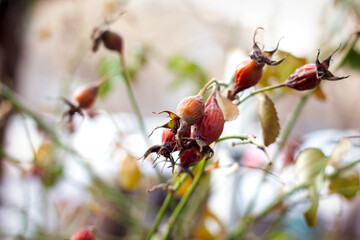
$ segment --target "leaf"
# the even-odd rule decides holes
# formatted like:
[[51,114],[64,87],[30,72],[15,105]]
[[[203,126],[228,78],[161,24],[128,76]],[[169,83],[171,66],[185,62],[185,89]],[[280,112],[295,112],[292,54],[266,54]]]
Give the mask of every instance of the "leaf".
[[325,94],[320,87],[314,92],[314,96],[319,100],[324,101],[326,100],[326,96]]
[[234,120],[238,117],[239,113],[239,110],[236,104],[235,104],[227,98],[223,97],[218,90],[217,92],[216,90],[216,98],[219,106],[224,116],[224,120],[226,121],[230,121]]
[[328,164],[332,166],[336,167],[343,157],[352,147],[352,143],[349,138],[342,138],[335,147],[333,151],[328,159]]
[[122,76],[122,68],[119,61],[118,57],[114,56],[110,56],[102,59],[99,64],[98,69],[99,74],[101,77],[105,77],[108,79],[100,86],[99,90],[98,95],[100,98],[105,96],[110,92],[113,87],[115,83],[119,82],[123,79]]
[[345,60],[345,64],[346,64],[351,68],[355,69],[356,70],[360,70],[359,59],[360,61],[360,53],[356,50],[353,48],[352,48],[347,56]]
[[309,188],[309,193],[311,201],[311,204],[308,210],[304,213],[304,217],[306,222],[309,227],[315,227],[317,224],[317,213],[319,202],[319,197],[315,187],[313,186]]
[[355,169],[351,169],[351,170],[346,171],[335,177],[331,179],[330,180],[329,189],[331,193],[337,193],[345,197],[346,199],[351,200],[357,193],[360,189],[359,184],[359,174]]
[[258,114],[261,125],[264,143],[265,146],[268,146],[275,141],[279,134],[280,129],[280,125],[279,124],[276,110],[274,105],[271,99],[264,93],[259,93],[261,94],[257,94],[258,106]]
[[139,183],[141,179],[142,175],[140,171],[135,157],[127,153],[125,157],[122,159],[121,164],[121,168],[118,177],[119,182],[121,187],[125,190],[129,191],[134,190]]
[[175,75],[175,79],[171,82],[171,87],[175,88],[187,80],[195,83],[200,88],[206,84],[208,80],[208,77],[205,71],[200,65],[195,62],[188,59],[184,56],[179,54],[176,54],[168,59],[167,65],[169,70],[171,70]]
[[298,181],[299,184],[308,184],[312,183],[317,175],[321,173],[324,169],[326,165],[325,155],[323,154],[321,150],[313,148],[309,148],[300,152],[296,159],[295,165],[295,169],[296,177]]
[[276,66],[267,66],[264,68],[264,72],[263,76],[260,81],[259,84],[263,86],[263,87],[271,85],[273,81],[270,80],[275,80],[275,82],[280,83],[286,80],[297,68],[306,64],[306,59],[304,58],[298,58],[291,54],[287,52],[282,51],[278,51],[276,55],[279,59],[283,57],[287,56],[285,61],[283,61],[280,65]]

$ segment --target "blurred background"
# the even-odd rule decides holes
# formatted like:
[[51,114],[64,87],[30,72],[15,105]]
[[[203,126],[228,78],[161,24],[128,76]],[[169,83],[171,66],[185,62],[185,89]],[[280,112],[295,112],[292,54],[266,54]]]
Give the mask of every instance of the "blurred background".
[[[137,161],[151,144],[160,144],[160,129],[146,141],[138,124],[121,75],[119,56],[101,46],[95,54],[91,49],[93,43],[91,36],[93,29],[112,17],[109,28],[122,36],[124,44],[123,49],[134,95],[143,118],[147,134],[167,120],[166,116],[153,114],[163,110],[175,111],[178,102],[185,97],[197,93],[202,86],[212,78],[228,83],[232,80],[235,68],[252,50],[254,30],[261,27],[256,39],[265,50],[274,49],[280,38],[279,52],[290,57],[294,68],[315,61],[317,50],[321,49],[320,60],[324,59],[340,45],[345,46],[359,29],[360,2],[355,0],[244,0],[232,1],[198,0],[194,1],[134,0],[0,0],[0,66],[1,82],[16,91],[16,96],[28,109],[39,117],[39,121],[31,115],[7,101],[1,101],[0,108],[1,165],[0,206],[0,239],[70,239],[71,234],[82,226],[95,226],[98,239],[144,239],[165,196],[160,188],[148,194],[147,190],[158,183],[157,172],[165,178],[171,177],[171,171],[159,163],[156,173],[150,160]],[[359,135],[360,108],[358,107],[360,83],[360,46],[358,42],[341,68],[333,73],[337,76],[351,75],[347,80],[335,82],[326,82],[322,87],[323,97],[311,97],[302,112],[290,136],[289,142],[299,142],[293,155],[306,146],[319,147],[328,155],[341,137]],[[243,214],[255,193],[254,188],[261,180],[264,172],[244,167],[229,175],[229,167],[215,169],[204,183],[198,199],[192,199],[193,206],[202,206],[197,214],[189,210],[184,215],[184,223],[195,215],[198,224],[188,230],[183,222],[177,227],[178,239],[218,239],[227,235]],[[360,239],[360,233],[356,226],[360,220],[359,196],[349,200],[337,195],[325,198],[320,204],[319,225],[315,228],[308,228],[302,217],[304,206],[294,207],[287,216],[289,220],[279,224],[277,235],[267,234],[268,239],[339,239]],[[110,74],[110,80],[100,92],[94,109],[86,113],[84,118],[76,116],[71,127],[61,121],[67,107],[62,98],[71,99],[72,93],[80,86],[95,82]],[[227,123],[223,135],[246,134],[261,135],[257,118],[255,100],[241,106],[239,119]],[[235,162],[263,163],[264,158],[258,149],[244,146],[234,149],[230,144],[220,143],[216,153],[221,165],[228,166]],[[275,173],[287,184],[282,184],[275,178],[269,177],[256,202],[255,212],[262,208],[277,193],[294,184],[292,168]],[[280,126],[284,125],[303,94],[288,90],[273,99],[278,113]],[[285,80],[289,74],[284,70],[267,70],[263,86]],[[356,138],[353,142],[354,146],[343,161],[357,160],[360,156]],[[266,227],[259,225],[247,239],[260,239]],[[342,57],[340,51],[333,55],[332,65]],[[48,132],[38,126],[40,121],[51,127]],[[53,133],[61,143],[54,141]]]

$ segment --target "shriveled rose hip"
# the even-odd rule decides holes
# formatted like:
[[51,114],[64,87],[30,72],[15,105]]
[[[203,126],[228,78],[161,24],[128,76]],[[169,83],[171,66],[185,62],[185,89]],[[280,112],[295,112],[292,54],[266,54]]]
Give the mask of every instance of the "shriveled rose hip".
[[197,151],[193,149],[189,149],[185,151],[184,152],[180,157],[180,164],[182,167],[186,169],[191,166],[196,164],[202,159],[202,155]]
[[285,86],[301,91],[306,90],[312,89],[316,87],[320,84],[321,80],[325,80],[334,81],[344,79],[350,76],[336,77],[328,70],[330,62],[332,55],[339,49],[336,49],[329,57],[322,62],[319,61],[320,50],[318,50],[316,61],[316,64],[307,64],[301,67],[296,69],[294,73],[290,75],[290,76],[284,83]]
[[215,141],[219,138],[223,130],[224,126],[224,117],[222,111],[219,106],[216,99],[216,92],[213,92],[209,97],[206,103],[204,113],[202,117],[194,126],[194,138],[198,137],[206,141],[207,144],[210,144]]
[[[175,149],[176,145],[176,143],[175,134],[174,134],[172,129],[165,128],[162,133],[162,137],[161,135],[162,141],[162,145],[167,147],[172,151]],[[183,137],[188,138],[190,137],[190,127],[188,127],[185,132],[184,131]]]

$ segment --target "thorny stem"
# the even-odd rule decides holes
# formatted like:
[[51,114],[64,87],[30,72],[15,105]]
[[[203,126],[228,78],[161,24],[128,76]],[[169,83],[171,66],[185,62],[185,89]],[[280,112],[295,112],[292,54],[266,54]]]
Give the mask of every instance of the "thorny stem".
[[169,236],[172,228],[175,223],[175,222],[186,205],[188,201],[198,184],[204,172],[205,168],[207,155],[203,157],[203,159],[199,162],[198,167],[198,172],[191,184],[172,213],[168,221],[167,226],[165,233],[165,234],[162,239],[166,240]]
[[257,90],[252,92],[244,98],[243,99],[239,101],[238,105],[239,105],[251,97],[259,93],[272,90],[283,87],[285,87],[285,85],[286,84],[282,83],[281,84],[270,86]]

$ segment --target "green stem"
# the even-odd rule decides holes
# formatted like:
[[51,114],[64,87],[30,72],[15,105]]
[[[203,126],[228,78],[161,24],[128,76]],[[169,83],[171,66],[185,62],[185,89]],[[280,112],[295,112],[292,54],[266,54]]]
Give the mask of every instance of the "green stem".
[[270,86],[257,90],[252,92],[244,98],[243,99],[239,101],[238,105],[239,105],[251,97],[259,93],[272,90],[286,86],[283,84],[285,83],[281,83],[281,84]]
[[174,192],[176,192],[181,186],[184,183],[188,176],[188,174],[183,174],[183,175],[180,180],[173,188],[173,192],[169,191],[168,192],[166,197],[156,217],[153,225],[146,239],[149,240],[150,240],[155,233],[169,205],[173,197]]
[[[146,142],[150,147],[151,143],[151,142],[146,131],[145,123],[144,123],[142,115],[139,108],[135,97],[132,90],[130,82],[130,76],[129,76],[125,61],[124,53],[120,53],[120,63],[122,68],[123,74],[126,90],[128,94],[129,99],[136,116],[143,136]],[[165,182],[165,179],[157,168],[155,168],[156,173],[158,177],[161,182]]]
[[227,136],[219,138],[216,142],[220,142],[226,140],[233,139],[248,140],[249,140],[250,136],[244,135],[243,136],[239,135],[235,136],[236,135],[232,136]]
[[352,162],[351,162],[345,165],[340,168],[339,168],[334,172],[330,174],[325,175],[325,178],[332,178],[336,177],[343,172],[350,169],[357,164],[360,163],[360,159],[357,160]]
[[144,137],[147,143],[150,144],[150,141],[147,136],[145,124],[143,120],[143,118],[139,108],[135,97],[131,88],[130,79],[130,75],[129,77],[128,71],[126,67],[125,58],[123,54],[120,54],[120,63],[122,68],[123,74],[126,90],[128,94],[129,99],[136,116],[141,130]]
[[182,210],[183,210],[192,194],[197,186],[203,174],[205,169],[207,155],[199,162],[198,167],[198,172],[188,189],[184,195],[181,199],[179,203],[172,213],[168,221],[167,228],[163,237],[164,240],[168,239],[169,236],[172,228],[174,225]]

